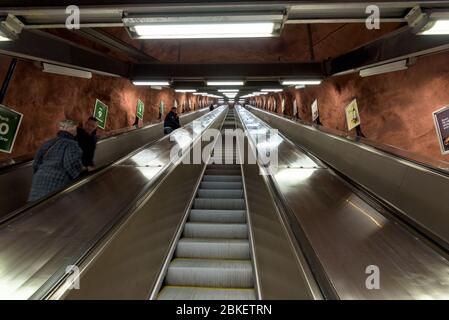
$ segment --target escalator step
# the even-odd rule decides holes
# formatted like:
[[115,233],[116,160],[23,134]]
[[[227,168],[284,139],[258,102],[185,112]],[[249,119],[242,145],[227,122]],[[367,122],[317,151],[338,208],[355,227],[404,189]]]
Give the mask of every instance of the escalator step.
[[206,169],[205,174],[208,175],[240,175],[241,173],[241,171],[239,170],[232,170],[226,169],[228,170],[210,169]]
[[226,223],[246,223],[246,212],[243,210],[210,210],[192,209],[189,216],[189,221],[194,222],[205,222]]
[[244,187],[243,186],[242,182],[216,182],[208,181],[204,182],[204,181],[200,183],[200,188],[203,189],[241,189]]
[[242,177],[239,175],[204,175],[202,181],[207,182],[205,181],[220,182],[240,182],[242,181]]
[[241,198],[243,199],[244,195],[243,189],[226,189],[222,190],[218,189],[199,189],[197,194],[197,198],[222,198],[220,199],[232,198],[236,199]]
[[238,165],[218,165],[210,164],[212,165],[208,165],[206,170],[219,170],[228,171],[228,170],[239,171],[240,173],[240,166]]
[[209,199],[200,198],[196,198],[193,205],[193,209],[208,209],[231,210],[244,210],[246,206],[244,199],[221,199],[217,198]]
[[158,300],[255,300],[256,298],[255,289],[235,289],[231,288],[227,289],[213,288],[191,287],[183,287],[165,286],[158,296]]
[[235,261],[217,260],[185,259],[175,259],[170,263],[165,280],[167,285],[182,286],[197,286],[228,288],[251,288],[254,286],[252,265],[250,260]]
[[248,240],[220,239],[203,239],[181,238],[178,243],[175,253],[175,257],[180,258],[226,259],[250,259],[250,249]]
[[185,224],[183,236],[189,238],[209,238],[232,239],[248,239],[248,230],[246,224],[240,224],[218,223],[201,223],[189,222]]

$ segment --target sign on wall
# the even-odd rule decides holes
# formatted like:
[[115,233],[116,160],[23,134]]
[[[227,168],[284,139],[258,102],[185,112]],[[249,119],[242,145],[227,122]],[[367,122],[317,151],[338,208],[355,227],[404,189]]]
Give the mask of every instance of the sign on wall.
[[106,128],[106,124],[108,113],[108,106],[103,103],[99,100],[97,98],[95,105],[94,112],[93,116],[97,119],[99,128],[104,129]]
[[174,101],[174,108],[178,109],[176,108],[178,108],[178,103],[176,99]]
[[312,118],[312,122],[314,122],[318,119],[319,115],[319,111],[318,106],[317,99],[315,99],[311,106]]
[[298,112],[297,107],[297,103],[296,98],[293,103],[293,116],[296,117]]
[[285,99],[283,98],[281,102],[282,114],[285,114]]
[[143,101],[142,101],[139,99],[138,98],[137,103],[136,115],[138,119],[143,120],[144,114],[144,105]]
[[354,99],[345,109],[346,118],[347,122],[348,129],[349,131],[360,125],[360,117],[359,113],[356,99]]
[[442,154],[449,154],[449,106],[447,106],[434,112],[433,111],[433,116],[435,125],[440,146]]
[[11,153],[18,133],[23,116],[22,114],[7,107],[3,105],[0,105],[0,152]]
[[165,109],[165,105],[163,100],[161,100],[160,103],[159,118],[161,119],[163,116]]

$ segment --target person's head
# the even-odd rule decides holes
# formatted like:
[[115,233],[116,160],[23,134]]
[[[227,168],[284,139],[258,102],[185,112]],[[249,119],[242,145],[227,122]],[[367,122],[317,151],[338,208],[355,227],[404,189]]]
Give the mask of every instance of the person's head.
[[76,135],[78,124],[79,123],[73,120],[66,119],[59,122],[59,130],[67,132],[73,135],[74,136]]
[[94,117],[90,117],[86,122],[84,125],[84,130],[90,134],[94,132],[97,128],[98,126],[98,122],[96,118]]
[[171,110],[172,112],[176,113],[177,112],[177,108],[176,107],[172,107]]

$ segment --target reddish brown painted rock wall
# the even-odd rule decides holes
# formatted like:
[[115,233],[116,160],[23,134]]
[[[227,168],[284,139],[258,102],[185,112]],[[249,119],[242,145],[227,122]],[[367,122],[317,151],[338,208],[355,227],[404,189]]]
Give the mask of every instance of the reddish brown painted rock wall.
[[[334,77],[328,79],[318,86],[310,86],[300,90],[290,89],[282,95],[286,97],[292,96],[296,99],[301,119],[311,121],[311,105],[316,98],[318,100],[320,119],[324,126],[340,130],[347,131],[344,109],[346,105],[356,98],[358,103],[362,124],[363,133],[372,140],[436,159],[449,161],[449,156],[441,155],[432,116],[433,112],[449,104],[449,53],[442,53],[419,58],[416,64],[412,65],[408,70],[363,78],[356,74]],[[291,114],[293,99],[286,106],[287,114]],[[270,97],[257,98],[258,103]]]
[[[91,80],[45,73],[31,62],[19,61],[4,101],[5,105],[24,114],[24,118],[12,154],[0,153],[0,160],[17,157],[34,153],[44,141],[53,137],[57,131],[57,124],[61,119],[68,118],[82,122],[92,115],[95,102],[97,98],[108,105],[108,117],[105,131],[100,130],[100,134],[106,134],[110,131],[132,126],[135,121],[137,99],[141,99],[145,104],[144,122],[158,120],[160,100],[164,101],[166,114],[173,105],[175,96],[178,102],[178,110],[182,113],[182,105],[188,106],[188,100],[191,100],[192,108],[198,109],[201,98],[190,94],[175,94],[172,89],[154,90],[147,87],[136,87],[127,79],[94,75]],[[10,58],[0,56],[0,76],[2,81],[10,62]],[[208,104],[208,99],[200,97]]]

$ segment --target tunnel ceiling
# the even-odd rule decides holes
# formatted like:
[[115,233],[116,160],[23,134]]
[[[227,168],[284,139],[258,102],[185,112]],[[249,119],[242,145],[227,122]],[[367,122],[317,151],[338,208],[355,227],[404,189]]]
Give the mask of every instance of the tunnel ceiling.
[[[401,57],[407,57],[434,50],[446,50],[449,40],[446,36],[432,41],[419,39],[407,29],[404,17],[416,4],[429,11],[449,7],[444,1],[384,1],[379,4],[382,24],[380,30],[367,30],[365,26],[366,6],[372,2],[336,1],[187,1],[146,1],[140,0],[76,1],[81,10],[81,30],[65,30],[66,8],[73,1],[5,1],[0,5],[0,17],[12,13],[25,24],[21,39],[12,43],[0,43],[0,53],[17,56],[22,58],[56,63],[102,73],[134,78],[143,78],[147,75],[160,75],[164,73],[182,86],[182,81],[200,80],[215,75],[228,76],[228,70],[237,70],[235,75],[252,80],[275,81],[283,77],[294,76],[295,71],[306,77],[323,77],[338,73],[356,70],[361,67]],[[157,14],[220,13],[231,12],[285,12],[285,22],[280,36],[272,38],[240,39],[156,40],[133,40],[123,26],[122,17],[127,14]],[[241,64],[245,68],[231,68],[225,64]],[[61,56],[70,51],[69,57]],[[41,48],[34,48],[39,43]],[[259,67],[260,73],[254,72]],[[180,67],[172,67],[173,63]],[[280,64],[277,68],[272,64]]]

